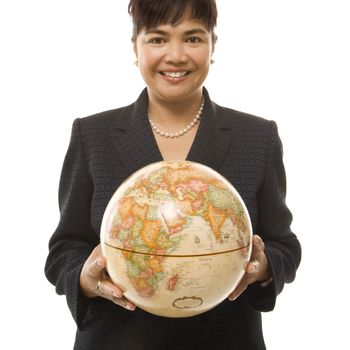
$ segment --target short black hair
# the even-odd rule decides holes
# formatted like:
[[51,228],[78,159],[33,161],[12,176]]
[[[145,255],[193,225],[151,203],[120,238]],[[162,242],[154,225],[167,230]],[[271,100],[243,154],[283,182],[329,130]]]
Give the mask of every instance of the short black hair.
[[133,22],[133,31],[132,40],[135,41],[137,36],[143,28],[149,29],[162,24],[169,24],[174,25],[178,24],[187,10],[189,10],[192,18],[200,20],[207,26],[207,28],[212,34],[214,42],[216,41],[216,36],[214,33],[214,28],[216,27],[217,17],[217,9],[215,0],[130,0],[128,10]]

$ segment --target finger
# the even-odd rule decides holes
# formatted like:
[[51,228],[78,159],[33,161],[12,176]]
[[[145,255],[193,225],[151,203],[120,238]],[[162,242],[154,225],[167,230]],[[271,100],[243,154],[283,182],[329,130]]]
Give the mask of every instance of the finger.
[[261,256],[262,260],[257,261],[255,260],[248,263],[246,270],[247,274],[246,273],[247,281],[248,285],[252,284],[258,281],[263,282],[265,282],[271,278],[271,274],[269,266],[266,257],[264,253],[262,253]]
[[112,283],[113,282],[107,279],[101,282],[100,283],[99,288],[98,295],[108,300],[109,300],[118,305],[132,311],[135,310],[136,306],[125,298],[123,294],[122,290]]
[[102,254],[101,245],[100,244],[96,246],[91,253],[89,258],[92,260],[94,260],[99,257],[103,255]]
[[115,304],[120,306],[130,311],[134,311],[136,308],[136,306],[125,298],[123,297],[121,298],[113,297],[112,300]]
[[93,261],[89,267],[89,274],[97,279],[99,279],[98,278],[104,270],[106,266],[106,264],[105,259],[101,256],[99,256]]
[[251,259],[256,259],[264,250],[265,249],[265,245],[263,241],[260,236],[256,235],[254,235],[253,238],[253,247]]
[[259,235],[255,234],[253,237],[253,245],[255,249],[260,251],[264,250],[265,246],[263,241],[261,237]]
[[259,261],[255,260],[251,261],[250,261],[247,266],[246,271],[249,275],[250,274],[258,273],[260,265]]
[[241,281],[239,283],[235,289],[228,297],[230,301],[233,301],[238,298],[241,293],[247,288],[248,284],[246,278],[247,277],[243,277]]
[[106,279],[100,283],[103,285],[103,289],[102,293],[108,295],[111,299],[114,295],[117,298],[122,298],[123,294],[123,291],[111,281],[107,279]]

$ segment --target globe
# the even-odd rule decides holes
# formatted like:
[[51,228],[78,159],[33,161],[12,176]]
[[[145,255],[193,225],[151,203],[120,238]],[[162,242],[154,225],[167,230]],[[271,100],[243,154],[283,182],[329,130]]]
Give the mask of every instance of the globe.
[[189,317],[208,311],[224,300],[235,288],[243,276],[251,254],[252,230],[249,215],[242,199],[231,183],[213,169],[198,163],[186,161],[163,161],[151,164],[137,171],[119,186],[111,198],[104,213],[101,228],[101,245],[108,273],[112,281],[123,290],[126,298],[142,309],[155,315],[169,317]]

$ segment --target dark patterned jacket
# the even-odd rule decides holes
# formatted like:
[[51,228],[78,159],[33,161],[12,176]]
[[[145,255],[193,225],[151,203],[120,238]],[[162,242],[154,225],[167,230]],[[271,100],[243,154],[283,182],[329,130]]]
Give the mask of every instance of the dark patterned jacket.
[[59,199],[61,216],[58,226],[49,243],[49,253],[46,263],[45,272],[48,280],[56,286],[57,293],[66,295],[68,306],[78,326],[74,349],[88,350],[121,349],[131,350],[142,349],[253,349],[265,349],[261,321],[261,311],[271,311],[274,307],[277,295],[281,292],[285,283],[293,281],[301,256],[300,244],[290,228],[292,216],[285,202],[286,181],[282,157],[282,148],[275,123],[264,119],[219,106],[211,101],[207,91],[203,90],[206,101],[197,133],[187,159],[204,164],[216,170],[229,180],[238,191],[245,202],[251,218],[254,233],[258,233],[264,241],[273,281],[270,285],[264,288],[258,283],[251,285],[234,303],[226,300],[210,311],[194,317],[175,319],[154,316],[138,309],[132,313],[102,298],[87,299],[79,292],[79,277],[83,264],[99,241],[99,232],[103,214],[110,198],[118,186],[135,171],[150,163],[162,160],[147,117],[148,96],[146,88],[136,102],[126,107],[75,120],[69,147],[64,163],[60,182]]

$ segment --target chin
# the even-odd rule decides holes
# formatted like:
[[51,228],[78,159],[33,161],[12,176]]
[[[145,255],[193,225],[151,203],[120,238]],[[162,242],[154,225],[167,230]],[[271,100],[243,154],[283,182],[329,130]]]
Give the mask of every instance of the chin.
[[202,86],[191,89],[182,90],[170,89],[172,88],[165,90],[167,91],[161,91],[156,95],[161,96],[165,99],[171,101],[179,101],[187,99],[192,95],[199,91],[202,91]]

